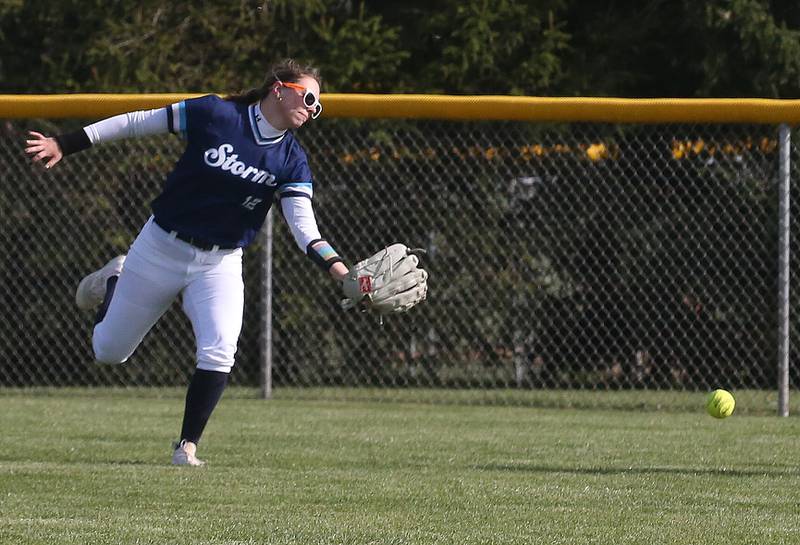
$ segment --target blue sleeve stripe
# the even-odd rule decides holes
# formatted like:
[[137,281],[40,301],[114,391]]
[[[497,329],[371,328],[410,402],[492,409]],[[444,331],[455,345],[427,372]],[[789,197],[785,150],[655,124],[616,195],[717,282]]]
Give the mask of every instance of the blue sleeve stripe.
[[291,183],[283,184],[279,187],[284,188],[292,187],[301,188],[311,188],[313,187],[313,183],[309,182],[295,182]]
[[185,101],[181,101],[178,105],[179,109],[179,129],[184,137],[186,137],[187,126],[186,113],[186,106]]

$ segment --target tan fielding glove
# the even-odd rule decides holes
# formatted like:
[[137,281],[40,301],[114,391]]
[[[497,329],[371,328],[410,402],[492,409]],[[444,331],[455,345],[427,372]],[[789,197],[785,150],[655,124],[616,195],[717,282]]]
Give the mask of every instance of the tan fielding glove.
[[426,298],[428,273],[424,270],[418,267],[419,259],[415,253],[421,253],[421,250],[411,250],[403,244],[395,243],[354,265],[348,276],[343,282],[343,291],[346,298],[340,303],[344,309],[357,307],[376,312],[382,315],[405,312]]

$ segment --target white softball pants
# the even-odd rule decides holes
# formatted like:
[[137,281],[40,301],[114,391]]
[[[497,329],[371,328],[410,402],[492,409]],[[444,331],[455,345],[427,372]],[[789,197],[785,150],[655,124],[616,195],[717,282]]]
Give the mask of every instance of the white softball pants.
[[183,309],[191,322],[196,340],[197,368],[205,370],[229,373],[232,367],[242,324],[244,296],[241,249],[204,251],[178,239],[158,226],[151,217],[140,232],[129,251],[105,317],[93,330],[93,347],[96,359],[103,363],[122,363],[128,359],[154,324],[166,311],[178,295],[182,294]]

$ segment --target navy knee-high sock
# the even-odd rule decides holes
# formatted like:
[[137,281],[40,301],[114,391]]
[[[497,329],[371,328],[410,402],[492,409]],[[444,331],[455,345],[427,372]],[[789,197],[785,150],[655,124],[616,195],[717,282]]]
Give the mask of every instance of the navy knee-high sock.
[[210,416],[222,395],[228,379],[228,373],[219,372],[196,369],[191,381],[187,392],[184,416],[181,433],[181,439],[194,443],[198,443]]

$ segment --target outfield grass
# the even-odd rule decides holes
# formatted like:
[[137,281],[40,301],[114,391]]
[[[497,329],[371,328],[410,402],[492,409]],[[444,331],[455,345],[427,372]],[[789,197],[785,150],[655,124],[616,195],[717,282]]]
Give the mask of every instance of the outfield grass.
[[169,467],[170,443],[179,427],[183,400],[177,390],[143,396],[137,391],[54,391],[0,393],[0,544],[174,543],[229,544],[270,543],[329,544],[464,544],[509,543],[685,544],[800,543],[800,419],[740,414],[719,422],[699,412],[554,409],[536,407],[281,399],[265,402],[233,390],[225,396],[206,433],[199,455],[210,463],[206,468]]

